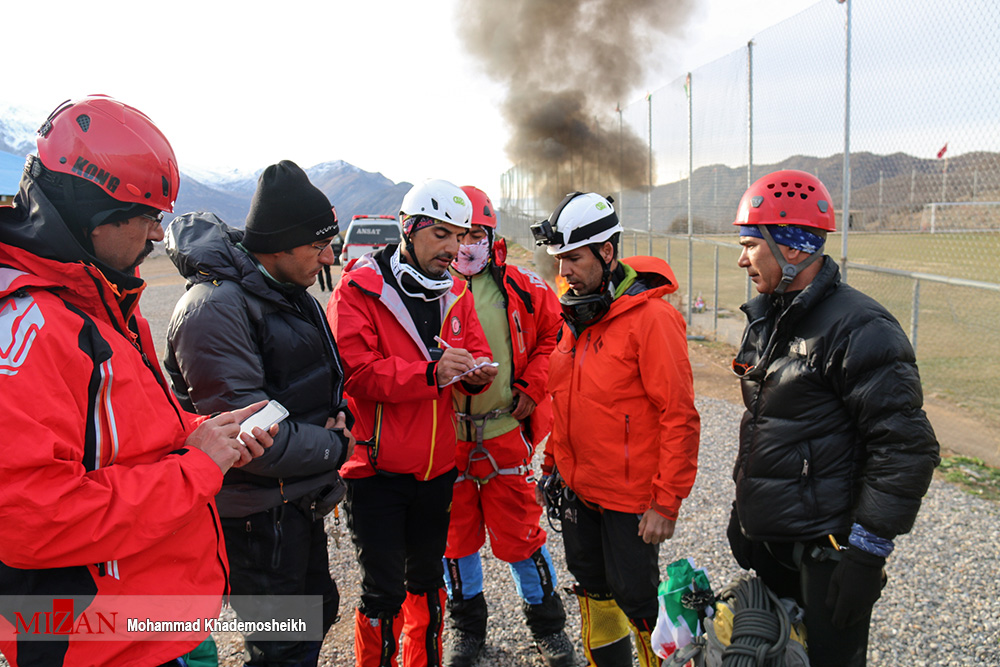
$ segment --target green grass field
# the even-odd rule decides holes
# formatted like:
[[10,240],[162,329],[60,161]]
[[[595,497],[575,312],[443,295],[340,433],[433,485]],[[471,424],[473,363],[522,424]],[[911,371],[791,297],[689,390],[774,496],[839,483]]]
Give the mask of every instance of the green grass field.
[[[1000,292],[921,281],[915,345],[925,393],[943,398],[1000,427]],[[856,234],[849,235],[848,260],[856,263],[1000,284],[1000,233],[967,234]],[[849,283],[881,302],[897,318],[908,336],[913,332],[914,280],[908,277],[880,274],[852,267],[848,276]],[[743,320],[738,308],[747,298],[746,272],[737,267],[739,248],[718,247],[719,306],[729,315]],[[695,241],[692,294],[701,295],[710,309],[714,300],[716,246]],[[669,259],[686,299],[688,276],[688,243],[686,238],[669,238],[654,238],[653,254]],[[626,235],[622,242],[623,256],[648,253],[648,238]],[[838,233],[827,241],[827,253],[839,261],[842,241]],[[736,244],[736,234],[700,238]]]

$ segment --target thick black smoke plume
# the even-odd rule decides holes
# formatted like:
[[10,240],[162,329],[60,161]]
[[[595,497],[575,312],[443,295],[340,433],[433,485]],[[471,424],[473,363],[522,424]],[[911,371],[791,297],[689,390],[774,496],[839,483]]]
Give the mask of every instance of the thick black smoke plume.
[[513,131],[506,151],[514,164],[532,171],[533,189],[551,205],[572,189],[600,192],[648,186],[649,158],[647,142],[625,129],[620,135],[616,105],[640,83],[654,47],[666,37],[679,35],[693,5],[691,0],[469,0],[463,3],[460,23],[463,39],[469,51],[481,59],[488,74],[508,87],[503,112]]

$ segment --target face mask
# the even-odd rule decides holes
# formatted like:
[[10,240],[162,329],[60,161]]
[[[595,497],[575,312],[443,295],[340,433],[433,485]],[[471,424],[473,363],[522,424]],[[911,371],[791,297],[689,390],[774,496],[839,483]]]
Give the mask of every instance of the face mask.
[[477,274],[483,270],[489,261],[489,237],[485,237],[474,244],[468,245],[460,245],[458,254],[452,265],[456,271],[465,276],[472,276]]

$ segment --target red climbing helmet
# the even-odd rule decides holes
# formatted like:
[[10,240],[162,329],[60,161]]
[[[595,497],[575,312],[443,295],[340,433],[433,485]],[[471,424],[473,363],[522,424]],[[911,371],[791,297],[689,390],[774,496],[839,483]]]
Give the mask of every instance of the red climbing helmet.
[[38,131],[38,157],[47,169],[89,180],[117,201],[146,205],[172,213],[180,183],[179,170],[173,149],[165,137],[145,114],[106,95],[92,95],[80,100],[66,101],[54,110]]
[[755,181],[744,194],[740,202],[734,225],[794,225],[817,228],[829,232],[837,231],[831,197],[827,189],[816,176],[799,170],[780,170],[767,175]]

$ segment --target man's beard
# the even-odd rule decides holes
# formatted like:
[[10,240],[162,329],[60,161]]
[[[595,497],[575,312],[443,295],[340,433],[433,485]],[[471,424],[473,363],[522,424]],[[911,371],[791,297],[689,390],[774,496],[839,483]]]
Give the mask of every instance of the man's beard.
[[153,241],[147,240],[143,251],[139,254],[134,262],[123,271],[128,275],[134,275],[137,268],[152,252],[154,248]]

